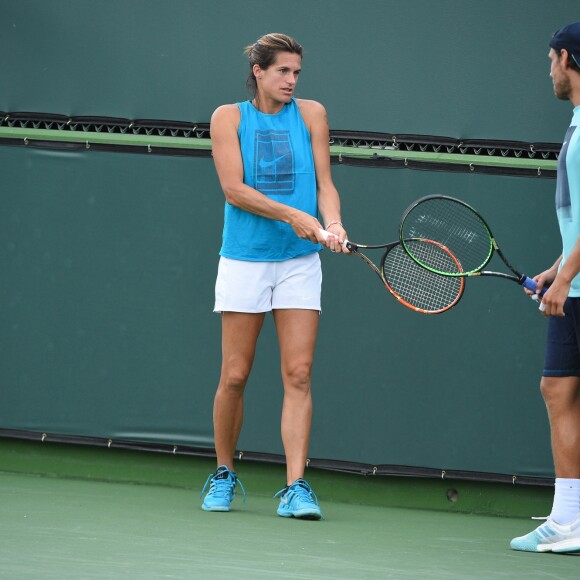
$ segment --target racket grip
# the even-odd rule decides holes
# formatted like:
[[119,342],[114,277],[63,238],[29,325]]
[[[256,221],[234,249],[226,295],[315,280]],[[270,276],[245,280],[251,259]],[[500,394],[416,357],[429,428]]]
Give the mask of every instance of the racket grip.
[[[330,235],[335,235],[321,228],[319,228],[319,231],[322,236],[325,239],[323,240],[327,240]],[[348,240],[345,239],[343,243],[342,244],[343,247],[347,247],[348,242],[349,244]]]
[[[537,283],[532,279],[528,277],[524,277],[522,283],[523,286],[527,289],[537,294]],[[543,296],[547,290],[548,289],[544,287],[541,292],[539,296]]]

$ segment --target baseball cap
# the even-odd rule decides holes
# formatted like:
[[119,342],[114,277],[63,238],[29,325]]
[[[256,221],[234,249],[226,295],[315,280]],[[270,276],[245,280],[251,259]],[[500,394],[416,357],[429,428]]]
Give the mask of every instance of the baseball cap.
[[551,48],[558,49],[566,49],[570,54],[576,64],[580,67],[580,22],[576,22],[566,26],[554,33],[549,44]]

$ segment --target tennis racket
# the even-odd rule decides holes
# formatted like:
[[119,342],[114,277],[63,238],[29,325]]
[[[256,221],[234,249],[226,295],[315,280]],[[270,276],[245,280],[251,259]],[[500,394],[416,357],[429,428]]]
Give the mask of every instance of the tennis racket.
[[[405,252],[399,241],[377,245],[363,245],[346,240],[342,243],[346,248],[360,258],[375,272],[389,292],[401,304],[414,311],[425,314],[436,314],[444,312],[455,306],[462,297],[465,285],[463,278],[441,276],[417,265]],[[457,260],[449,250],[440,244],[430,240],[422,239],[420,240],[407,240],[407,244],[412,247],[415,254],[420,255],[427,252],[433,259],[436,255],[441,262],[440,268],[445,269],[460,268]],[[378,268],[367,256],[359,250],[366,249],[385,249]],[[324,230],[319,230],[325,239],[331,234]],[[453,262],[453,266],[445,262]]]
[[[477,211],[463,201],[448,196],[432,195],[416,200],[403,214],[400,226],[400,241],[406,253],[419,265],[431,272],[449,277],[493,276],[513,281],[536,293],[537,285],[535,281],[515,269],[508,261],[498,245],[487,223]],[[449,261],[442,263],[434,256],[430,256],[427,252],[419,253],[414,245],[409,243],[409,239],[426,238],[437,242],[446,248],[457,258],[457,262]],[[484,270],[495,252],[511,273]],[[542,295],[547,290],[543,288]]]

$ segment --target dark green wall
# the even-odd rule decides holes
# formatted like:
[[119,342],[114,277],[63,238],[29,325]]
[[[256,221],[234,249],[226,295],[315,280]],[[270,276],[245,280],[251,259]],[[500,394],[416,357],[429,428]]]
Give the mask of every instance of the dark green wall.
[[[240,49],[265,32],[279,30],[293,34],[307,47],[299,94],[326,103],[332,128],[533,141],[561,141],[572,109],[554,98],[548,74],[547,43],[552,31],[576,17],[573,2],[428,0],[347,2],[222,2],[126,0],[91,2],[80,0],[3,0],[0,24],[0,110],[207,122],[215,106],[244,98],[245,63]],[[219,374],[220,321],[211,311],[222,221],[223,197],[210,159],[0,147],[0,428],[206,446],[212,447],[211,404]],[[315,413],[311,457],[365,462],[534,475],[552,474],[547,420],[539,392],[545,322],[516,285],[492,279],[470,280],[462,303],[444,316],[420,316],[397,305],[360,260],[323,254],[324,278],[323,311],[314,378]],[[342,196],[345,220],[352,240],[372,243],[395,239],[399,217],[410,201],[432,192],[462,197],[482,211],[510,259],[532,276],[551,263],[559,250],[552,180],[334,166],[333,174]],[[239,446],[244,450],[283,453],[278,434],[281,392],[274,327],[267,321],[247,395],[246,422]]]
[[261,0],[170,0],[2,0],[0,24],[0,111],[38,111],[74,115],[93,115],[206,122],[217,105],[244,99],[247,65],[241,49],[266,32],[281,31],[294,35],[306,48],[298,94],[326,104],[333,129],[441,135],[460,138],[481,138],[560,142],[568,111],[553,98],[549,76],[548,41],[554,31],[578,16],[577,0],[469,0],[294,0],[290,3]]
[[[68,153],[1,147],[3,193],[0,197],[0,320],[0,355],[3,361],[0,399],[1,428],[212,446],[211,405],[219,373],[219,317],[211,312],[223,207],[222,197],[211,160],[92,152]],[[323,253],[324,277],[323,310],[314,379],[315,414],[311,455],[319,458],[539,475],[550,471],[547,425],[538,389],[545,324],[536,307],[515,284],[491,279],[470,280],[463,300],[453,311],[441,316],[422,316],[399,306],[360,260]],[[475,204],[493,225],[496,236],[514,262],[532,274],[544,267],[558,251],[551,180],[341,167],[334,167],[335,182],[343,193],[345,218],[352,239],[377,243],[395,237],[398,220],[405,207],[420,194],[443,192]],[[282,453],[279,434],[281,390],[273,325],[268,319],[247,394],[246,426],[239,446],[245,450]],[[524,212],[524,223],[513,219]],[[523,236],[524,227],[535,235]]]

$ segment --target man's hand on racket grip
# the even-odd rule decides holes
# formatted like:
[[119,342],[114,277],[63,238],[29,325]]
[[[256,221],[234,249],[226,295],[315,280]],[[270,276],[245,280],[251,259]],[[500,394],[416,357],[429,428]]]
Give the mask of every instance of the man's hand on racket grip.
[[[545,287],[549,287],[545,294],[541,297],[539,309],[544,316],[564,316],[563,305],[567,297],[569,289],[569,284],[561,284],[557,279],[558,269],[556,265],[551,268],[532,278],[537,284],[537,288],[535,296],[540,296],[542,291]],[[530,296],[534,293],[524,288],[525,292]]]
[[548,291],[543,295],[541,303],[541,310],[544,316],[557,316],[561,317],[565,316],[564,308],[564,304],[568,296],[570,289],[570,283],[556,276]]

